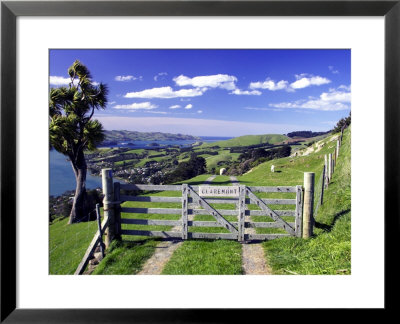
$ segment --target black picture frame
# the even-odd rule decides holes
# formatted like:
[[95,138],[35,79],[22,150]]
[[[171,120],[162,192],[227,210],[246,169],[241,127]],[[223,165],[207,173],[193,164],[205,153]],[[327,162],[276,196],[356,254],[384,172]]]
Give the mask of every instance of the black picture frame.
[[[17,162],[16,151],[16,34],[16,19],[20,16],[385,16],[385,130],[384,134],[385,186],[385,311],[395,308],[395,298],[391,298],[398,285],[399,281],[393,268],[394,256],[398,255],[393,238],[399,237],[400,192],[399,187],[400,178],[399,169],[400,143],[399,144],[400,99],[400,0],[388,1],[267,1],[260,1],[56,1],[1,1],[1,224],[1,316],[0,321],[6,323],[90,323],[94,322],[109,323],[138,323],[159,322],[168,323],[235,322],[242,310],[215,309],[211,312],[198,309],[100,309],[16,309],[16,276],[16,166]],[[252,310],[251,318],[256,319],[264,310]]]

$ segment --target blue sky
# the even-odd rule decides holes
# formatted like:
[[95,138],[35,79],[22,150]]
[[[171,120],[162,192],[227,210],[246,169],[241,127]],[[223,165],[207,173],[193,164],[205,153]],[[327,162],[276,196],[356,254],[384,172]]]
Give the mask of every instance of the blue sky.
[[108,108],[96,112],[95,118],[101,121],[105,129],[123,129],[141,131],[156,131],[208,136],[237,136],[251,134],[286,133],[298,130],[325,131],[331,129],[340,118],[348,116],[351,106],[351,50],[260,50],[235,49],[231,50],[50,50],[50,87],[68,85],[67,68],[77,59],[86,65],[92,73],[92,81],[106,83],[110,90]]

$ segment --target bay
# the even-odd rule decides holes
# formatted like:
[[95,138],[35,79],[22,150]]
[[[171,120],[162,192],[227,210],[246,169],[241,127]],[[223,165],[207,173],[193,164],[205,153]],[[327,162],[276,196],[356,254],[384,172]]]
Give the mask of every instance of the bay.
[[[54,150],[49,152],[49,191],[50,195],[57,196],[61,195],[67,191],[75,190],[76,184],[74,175],[71,164],[67,157],[56,151]],[[134,141],[133,144],[122,142],[115,146],[108,146],[111,147],[120,147],[143,148],[149,149],[154,148],[150,145],[153,143],[160,145],[156,147],[164,147],[170,145],[189,146],[197,141],[208,142],[215,142],[217,141],[230,139],[233,137],[208,137],[204,136],[199,140],[192,140],[148,141]],[[101,177],[91,175],[89,171],[87,174],[86,187],[88,189],[102,188],[102,182]]]
[[[75,176],[73,172],[71,164],[67,157],[56,151],[53,150],[49,152],[49,191],[50,195],[56,196],[61,195],[65,192],[71,190],[75,190],[76,185]],[[89,172],[87,173],[86,188],[89,189],[94,189],[102,187],[102,182],[101,177],[93,176]]]
[[[172,146],[177,145],[181,147],[190,146],[196,142],[204,142],[208,143],[213,142],[230,139],[234,137],[219,137],[203,136],[199,136],[201,140],[171,140],[149,141],[138,141],[120,142],[116,145],[111,145],[99,146],[102,147],[119,147],[136,149],[150,149],[156,147],[160,148],[161,147],[166,147],[170,145]],[[152,146],[152,144],[156,144],[156,146]]]

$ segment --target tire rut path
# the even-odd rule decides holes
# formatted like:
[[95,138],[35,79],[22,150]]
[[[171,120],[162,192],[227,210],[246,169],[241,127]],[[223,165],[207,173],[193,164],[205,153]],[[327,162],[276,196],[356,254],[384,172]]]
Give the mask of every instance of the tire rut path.
[[[169,260],[176,249],[180,247],[183,243],[183,241],[173,240],[175,241],[163,241],[156,246],[156,250],[154,254],[146,261],[141,271],[136,274],[141,275],[160,275],[162,272],[166,264]],[[215,175],[208,178],[203,184],[210,184],[214,180],[216,176]],[[178,231],[182,230],[182,226],[176,226],[171,229],[171,231]],[[193,215],[188,215],[188,220],[193,222]]]
[[[271,268],[267,265],[265,257],[264,250],[261,243],[242,243],[242,269],[244,275],[271,275]],[[230,177],[231,183],[235,185],[240,184],[237,178],[233,176]],[[246,231],[247,234],[255,234],[256,232],[254,228],[247,228]],[[245,220],[246,222],[251,221],[251,217],[246,215]]]

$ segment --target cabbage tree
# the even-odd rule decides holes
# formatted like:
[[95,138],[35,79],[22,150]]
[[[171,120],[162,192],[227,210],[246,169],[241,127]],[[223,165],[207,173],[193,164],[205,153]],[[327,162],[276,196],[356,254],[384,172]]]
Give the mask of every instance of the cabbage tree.
[[104,109],[107,103],[108,87],[102,83],[98,84],[93,82],[89,71],[86,66],[77,60],[69,67],[68,72],[71,81],[67,87],[50,88],[49,111],[50,120],[49,129],[50,147],[68,157],[71,163],[76,179],[76,188],[71,212],[69,218],[69,224],[78,222],[88,218],[89,211],[86,189],[86,182],[87,166],[84,154],[84,150],[94,150],[104,139],[105,135],[101,123],[93,118],[95,110]]

